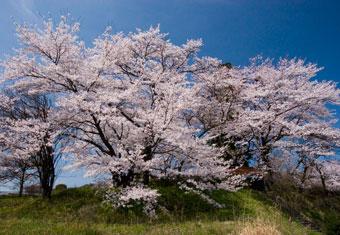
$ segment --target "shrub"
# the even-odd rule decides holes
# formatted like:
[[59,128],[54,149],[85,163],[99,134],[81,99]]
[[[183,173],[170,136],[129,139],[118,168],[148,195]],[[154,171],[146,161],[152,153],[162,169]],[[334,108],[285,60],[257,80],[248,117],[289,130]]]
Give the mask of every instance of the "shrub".
[[55,191],[63,191],[67,189],[67,186],[64,184],[58,184],[57,186],[56,184]]

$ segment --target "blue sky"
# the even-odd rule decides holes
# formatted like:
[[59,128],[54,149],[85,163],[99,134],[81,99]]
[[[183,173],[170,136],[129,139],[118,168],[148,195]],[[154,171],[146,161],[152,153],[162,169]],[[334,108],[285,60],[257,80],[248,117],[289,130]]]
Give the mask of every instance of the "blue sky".
[[[51,17],[57,20],[60,15],[71,14],[72,18],[82,23],[80,37],[89,46],[94,38],[103,32],[106,26],[112,26],[113,31],[131,32],[138,28],[145,29],[152,25],[160,24],[162,31],[169,33],[170,40],[175,43],[183,43],[189,38],[202,38],[205,43],[200,55],[208,55],[236,65],[246,65],[250,58],[259,54],[265,57],[277,58],[282,57],[299,57],[318,64],[325,68],[317,78],[321,80],[333,80],[340,81],[340,1],[321,0],[199,0],[0,0],[0,58],[4,58],[4,54],[10,54],[12,48],[16,46],[16,41],[13,22],[26,22],[36,24],[41,23],[42,17]],[[58,180],[71,186],[79,185],[89,181],[83,179],[80,172],[65,174]]]

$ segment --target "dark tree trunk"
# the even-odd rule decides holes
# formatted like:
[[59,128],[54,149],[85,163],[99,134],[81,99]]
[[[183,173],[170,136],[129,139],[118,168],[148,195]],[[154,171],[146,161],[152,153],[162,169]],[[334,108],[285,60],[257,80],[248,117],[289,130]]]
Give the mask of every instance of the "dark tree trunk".
[[111,172],[112,176],[112,181],[114,186],[115,185],[117,187],[121,187],[126,188],[124,187],[130,186],[130,185],[133,180],[135,175],[134,176],[134,171],[133,169],[129,169],[127,173],[122,173],[120,174],[115,172]]
[[269,169],[267,172],[267,174],[264,178],[264,189],[265,191],[269,191],[271,190],[274,183],[274,175],[273,171]]
[[319,173],[322,186],[322,188],[325,194],[328,194],[327,186],[326,185],[326,180],[325,175],[324,175],[322,170],[321,167],[320,167],[316,165],[316,169],[318,172]]
[[150,180],[150,175],[149,171],[145,171],[143,174],[143,183],[144,185],[148,185]]
[[53,187],[55,179],[55,165],[53,152],[53,148],[49,146],[44,146],[36,157],[36,163],[38,170],[39,179],[42,192],[42,197],[45,198],[50,199],[51,197]]
[[324,175],[320,173],[320,177],[322,185],[323,190],[326,195],[328,192],[326,184]]
[[[114,186],[115,185],[117,187],[125,187],[130,186],[131,183],[134,179],[136,175],[133,168],[130,168],[127,173],[121,173],[111,172],[112,176],[112,181]],[[143,160],[146,161],[150,161],[152,158],[152,146],[146,146],[143,152],[144,156]],[[138,175],[142,180],[144,185],[148,185],[150,180],[150,173],[147,169],[146,171],[142,172],[142,174]]]
[[307,174],[308,168],[307,166],[304,166],[303,175],[302,173],[301,181],[301,185],[299,187],[299,191],[302,192],[303,192],[304,188],[304,184],[305,184],[307,178]]
[[306,180],[308,167],[304,167],[303,174],[301,179],[301,183],[304,184]]
[[20,176],[19,189],[19,197],[22,197],[23,193],[24,182],[25,180],[25,171],[23,171],[22,174],[21,178]]
[[[152,146],[146,146],[143,152],[144,156],[145,155],[143,159],[146,163],[146,161],[150,161],[152,158]],[[147,170],[143,172],[143,183],[144,185],[148,185],[150,180],[150,172]]]
[[251,183],[250,188],[258,191],[265,191],[266,187],[265,188],[265,183],[264,179],[257,179]]
[[264,176],[263,181],[264,185],[264,189],[265,191],[269,191],[271,188],[274,182],[274,173],[272,169],[270,161],[269,156],[271,149],[270,147],[266,146],[262,152],[261,153],[261,160],[262,160],[264,164],[267,169],[266,175]]

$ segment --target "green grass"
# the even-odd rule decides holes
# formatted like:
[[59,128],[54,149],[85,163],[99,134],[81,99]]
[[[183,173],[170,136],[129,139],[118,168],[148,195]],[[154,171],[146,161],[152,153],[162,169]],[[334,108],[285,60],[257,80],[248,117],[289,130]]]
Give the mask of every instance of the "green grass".
[[326,194],[321,190],[316,188],[307,190],[302,192],[295,188],[290,184],[276,184],[271,191],[266,194],[266,197],[269,198],[277,204],[281,210],[304,222],[306,224],[311,224],[313,227],[318,229],[329,235],[340,235],[340,192],[331,192]]
[[211,196],[220,203],[226,204],[224,209],[215,209],[194,194],[187,194],[179,190],[174,186],[164,186],[158,185],[157,187],[163,196],[159,199],[161,207],[158,212],[158,218],[152,220],[145,216],[139,208],[133,208],[129,210],[115,210],[101,202],[101,194],[97,193],[90,187],[75,188],[60,192],[54,194],[51,201],[44,200],[39,197],[32,197],[0,196],[0,234],[80,234],[203,234],[238,234],[244,226],[252,221],[261,221],[274,227],[283,234],[318,234],[296,222],[277,208],[260,193],[249,190],[243,190],[236,192],[215,191]]

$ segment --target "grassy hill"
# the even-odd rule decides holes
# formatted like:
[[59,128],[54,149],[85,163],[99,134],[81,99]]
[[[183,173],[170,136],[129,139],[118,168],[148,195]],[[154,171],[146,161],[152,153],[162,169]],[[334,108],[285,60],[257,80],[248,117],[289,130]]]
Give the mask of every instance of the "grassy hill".
[[0,196],[0,234],[103,234],[206,234],[292,234],[296,235],[303,234],[320,234],[302,225],[283,212],[261,193],[246,189],[236,192],[215,191],[212,195],[214,199],[226,206],[222,209],[215,209],[194,194],[187,194],[179,190],[174,186],[157,186],[163,195],[160,199],[161,208],[158,212],[158,218],[152,220],[143,215],[141,208],[136,207],[129,210],[114,210],[109,206],[102,203],[102,196],[89,186],[74,188],[59,192],[55,192],[51,201],[45,201],[39,197],[27,196],[20,198],[16,196]]

